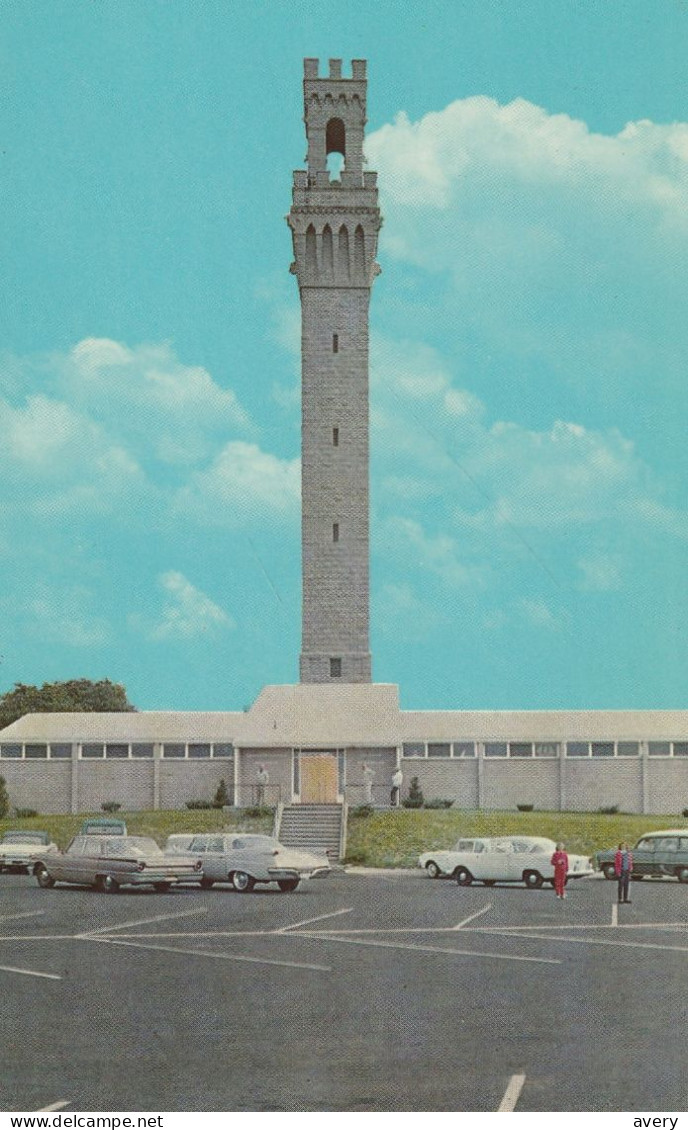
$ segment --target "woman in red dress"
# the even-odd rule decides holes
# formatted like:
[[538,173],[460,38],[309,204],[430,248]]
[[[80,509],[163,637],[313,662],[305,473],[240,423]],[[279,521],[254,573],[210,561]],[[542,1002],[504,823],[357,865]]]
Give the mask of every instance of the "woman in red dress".
[[558,843],[550,861],[554,868],[554,886],[557,897],[562,899],[566,898],[565,887],[569,865],[568,856],[564,848],[563,843]]

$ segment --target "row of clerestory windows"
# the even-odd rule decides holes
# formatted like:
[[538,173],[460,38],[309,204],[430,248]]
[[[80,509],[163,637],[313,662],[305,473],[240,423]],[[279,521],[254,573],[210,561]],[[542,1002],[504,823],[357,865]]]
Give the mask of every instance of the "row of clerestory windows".
[[[620,740],[616,741],[571,741],[567,742],[543,741],[490,741],[482,743],[484,758],[524,759],[529,758],[558,758],[563,755],[567,758],[632,758],[641,756],[641,742],[636,740]],[[403,743],[403,758],[456,758],[477,757],[479,743],[474,741],[436,742],[415,741]],[[647,741],[646,745],[648,757],[688,757],[688,741]]]

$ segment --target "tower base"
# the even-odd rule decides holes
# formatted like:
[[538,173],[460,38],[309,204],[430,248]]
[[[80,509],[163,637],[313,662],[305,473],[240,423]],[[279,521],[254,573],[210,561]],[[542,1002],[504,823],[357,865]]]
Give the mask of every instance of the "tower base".
[[314,653],[303,653],[300,658],[300,683],[305,684],[341,684],[372,683],[371,653],[341,654],[337,655]]

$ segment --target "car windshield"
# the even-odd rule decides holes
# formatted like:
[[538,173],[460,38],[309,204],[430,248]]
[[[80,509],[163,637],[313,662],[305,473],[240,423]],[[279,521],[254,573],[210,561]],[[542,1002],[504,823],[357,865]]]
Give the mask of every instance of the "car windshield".
[[109,856],[142,855],[148,856],[153,855],[163,855],[162,850],[152,838],[146,837],[113,837],[103,841],[102,853]]
[[232,847],[250,850],[265,851],[278,850],[282,847],[277,840],[269,836],[255,835],[240,837],[233,840]]
[[47,834],[42,832],[18,831],[13,832],[7,832],[3,837],[2,843],[46,844],[49,842]]

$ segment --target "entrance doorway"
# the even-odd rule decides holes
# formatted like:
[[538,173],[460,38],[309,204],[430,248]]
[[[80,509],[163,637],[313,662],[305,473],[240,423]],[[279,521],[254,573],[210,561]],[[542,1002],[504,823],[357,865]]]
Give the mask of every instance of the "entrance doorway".
[[302,754],[300,755],[301,804],[337,804],[338,788],[338,777],[337,756],[332,753]]

